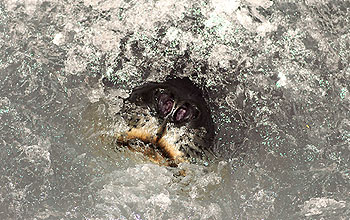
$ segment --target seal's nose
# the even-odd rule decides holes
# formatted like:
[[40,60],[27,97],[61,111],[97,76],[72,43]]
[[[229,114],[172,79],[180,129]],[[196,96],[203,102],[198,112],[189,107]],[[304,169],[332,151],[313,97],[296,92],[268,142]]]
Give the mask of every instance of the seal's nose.
[[193,118],[197,117],[198,113],[198,110],[193,107],[189,104],[185,102],[177,102],[173,100],[171,100],[171,106],[160,105],[161,109],[161,114],[163,113],[162,108],[166,109],[166,114],[162,114],[165,115],[165,116],[161,125],[157,131],[156,138],[157,143],[166,133],[167,125],[167,123],[171,123],[180,124],[192,119]]

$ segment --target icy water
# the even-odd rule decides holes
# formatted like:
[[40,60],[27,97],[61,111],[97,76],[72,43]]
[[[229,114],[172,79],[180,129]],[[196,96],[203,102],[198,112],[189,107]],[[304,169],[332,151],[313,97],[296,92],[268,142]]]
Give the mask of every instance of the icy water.
[[[206,1],[170,0],[145,1],[89,0],[78,1],[2,0],[0,4],[0,194],[0,219],[350,219],[350,207],[350,1],[328,1],[210,0]],[[150,163],[127,152],[117,154],[99,139],[100,128],[118,129],[118,122],[110,122],[110,116],[119,111],[124,99],[128,97],[133,88],[149,81],[162,81],[170,74],[189,78],[207,91],[216,129],[214,149],[220,156],[217,161],[208,165],[183,164],[178,168],[169,168]],[[186,176],[177,175],[180,169],[186,170]]]

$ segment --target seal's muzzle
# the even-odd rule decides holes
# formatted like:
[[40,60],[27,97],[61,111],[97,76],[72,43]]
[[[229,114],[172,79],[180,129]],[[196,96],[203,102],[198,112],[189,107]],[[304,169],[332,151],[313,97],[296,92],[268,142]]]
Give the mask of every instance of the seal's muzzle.
[[208,106],[204,98],[201,90],[197,87],[187,78],[182,79],[176,78],[160,83],[149,83],[135,89],[132,93],[129,99],[125,100],[124,107],[120,113],[130,130],[118,132],[115,136],[118,147],[127,147],[131,150],[139,152],[150,158],[151,161],[160,164],[175,166],[179,163],[187,161],[195,161],[198,159],[207,159],[211,153],[210,149],[213,138],[213,124]]

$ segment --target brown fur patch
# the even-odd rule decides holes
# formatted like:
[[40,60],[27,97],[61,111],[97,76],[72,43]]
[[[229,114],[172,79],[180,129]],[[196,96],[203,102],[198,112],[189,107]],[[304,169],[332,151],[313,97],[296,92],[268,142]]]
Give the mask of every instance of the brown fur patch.
[[[134,128],[129,131],[121,135],[117,139],[118,143],[127,146],[131,150],[143,153],[146,156],[153,162],[162,165],[175,166],[179,163],[186,161],[183,157],[183,153],[177,149],[174,145],[171,144],[166,140],[162,137],[158,141],[156,136],[152,135],[144,129],[140,128]],[[130,140],[140,140],[146,144],[152,144],[152,147],[139,146],[135,148],[134,146],[130,146]]]

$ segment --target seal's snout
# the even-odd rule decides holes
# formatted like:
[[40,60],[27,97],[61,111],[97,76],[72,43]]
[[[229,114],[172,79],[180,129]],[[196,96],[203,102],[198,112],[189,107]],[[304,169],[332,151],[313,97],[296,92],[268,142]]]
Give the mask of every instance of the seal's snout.
[[133,151],[139,152],[146,156],[155,163],[173,166],[179,163],[187,161],[193,161],[194,158],[199,159],[203,159],[207,158],[213,139],[213,124],[208,106],[203,96],[203,92],[187,78],[182,79],[176,78],[160,83],[151,82],[135,89],[128,100],[126,100],[124,109],[121,111],[121,115],[129,126],[129,130],[116,134],[117,142],[120,147],[126,147]]

